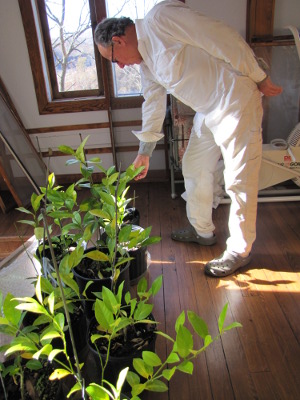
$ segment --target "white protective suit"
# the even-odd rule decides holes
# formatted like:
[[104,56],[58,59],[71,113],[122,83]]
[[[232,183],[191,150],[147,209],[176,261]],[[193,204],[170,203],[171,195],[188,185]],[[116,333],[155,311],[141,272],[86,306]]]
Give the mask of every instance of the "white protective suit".
[[207,17],[189,8],[180,1],[163,1],[155,6],[144,19],[135,21],[138,43],[138,49],[143,59],[141,66],[142,83],[144,95],[142,131],[132,132],[141,140],[139,154],[151,155],[157,141],[164,136],[161,132],[166,110],[166,96],[168,92],[196,111],[192,133],[183,160],[183,174],[185,182],[188,220],[200,234],[213,232],[214,228],[212,220],[213,184],[213,177],[219,158],[222,153],[225,166],[224,173],[225,189],[231,200],[229,223],[230,236],[227,242],[227,250],[231,253],[247,256],[255,239],[256,225],[258,179],[262,151],[261,140],[261,124],[262,116],[261,95],[257,88],[257,84],[266,78],[266,74],[259,66],[251,49],[237,32],[220,22]]

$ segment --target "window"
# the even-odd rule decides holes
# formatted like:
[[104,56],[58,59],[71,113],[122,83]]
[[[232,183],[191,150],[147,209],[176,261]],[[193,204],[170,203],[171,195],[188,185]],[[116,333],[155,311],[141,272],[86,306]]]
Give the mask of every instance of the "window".
[[122,69],[101,58],[93,40],[93,32],[97,23],[107,16],[112,17],[125,15],[133,19],[142,18],[154,5],[163,0],[116,0],[112,1],[98,0],[18,0],[22,16],[40,114],[91,111],[111,108],[139,107],[142,103],[140,74],[138,66],[126,67]]
[[100,94],[101,82],[99,84],[96,67],[96,49],[94,45],[90,11],[88,0],[45,0],[45,2],[40,1],[40,13],[48,57],[48,60],[52,62],[54,67],[49,70],[55,75],[51,80],[55,85],[55,97],[59,98],[69,92],[73,98],[74,96],[73,92],[79,93],[84,92],[95,94]]

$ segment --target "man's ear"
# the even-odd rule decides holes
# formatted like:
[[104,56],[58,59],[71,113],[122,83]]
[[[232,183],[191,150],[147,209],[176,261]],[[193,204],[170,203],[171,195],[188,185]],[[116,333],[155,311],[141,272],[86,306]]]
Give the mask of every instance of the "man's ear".
[[124,36],[113,36],[111,40],[113,40],[111,41],[115,43],[114,44],[124,45],[126,43],[124,39]]

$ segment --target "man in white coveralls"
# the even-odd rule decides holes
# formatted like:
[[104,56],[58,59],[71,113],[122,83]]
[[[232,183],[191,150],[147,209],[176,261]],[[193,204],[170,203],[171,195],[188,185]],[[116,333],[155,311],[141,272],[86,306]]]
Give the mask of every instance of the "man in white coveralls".
[[214,20],[191,9],[181,2],[169,0],[156,4],[144,19],[138,19],[134,22],[126,17],[105,19],[98,24],[95,33],[95,41],[102,56],[123,68],[127,65],[140,64],[144,99],[142,110],[143,122],[141,131],[133,132],[140,141],[139,151],[134,163],[135,167],[145,167],[136,179],[141,179],[146,176],[149,168],[149,159],[156,144],[163,136],[161,132],[166,112],[166,96],[168,92],[195,111],[194,124],[182,164],[186,193],[186,210],[190,226],[171,233],[172,239],[185,242],[195,242],[204,246],[216,244],[212,215],[214,172],[221,155],[224,161],[224,173],[225,189],[231,200],[229,220],[229,237],[226,243],[227,248],[221,256],[205,264],[205,273],[211,276],[222,277],[229,275],[251,261],[251,249],[256,236],[256,225],[258,182],[262,153],[262,143],[261,130],[262,114],[261,95],[274,96],[281,93],[281,87],[275,85],[260,67],[251,49],[237,32],[219,21]]

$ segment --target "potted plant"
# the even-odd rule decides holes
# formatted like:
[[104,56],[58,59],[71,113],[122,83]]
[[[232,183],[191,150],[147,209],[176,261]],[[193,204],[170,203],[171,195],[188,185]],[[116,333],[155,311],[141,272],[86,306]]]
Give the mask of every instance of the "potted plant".
[[96,300],[95,307],[95,318],[91,320],[88,329],[88,341],[90,349],[100,367],[99,371],[101,378],[101,383],[105,379],[115,384],[122,369],[127,367],[132,368],[133,357],[141,356],[143,350],[155,351],[156,329],[157,322],[152,313],[153,305],[148,301],[157,294],[161,287],[162,283],[162,276],[159,276],[152,284],[149,290],[145,277],[140,280],[137,287],[137,298],[132,298],[130,292],[125,293],[125,302],[122,302],[123,283],[120,286],[116,295],[109,289],[104,287],[102,293],[102,298]]
[[[182,312],[178,317],[175,324],[176,337],[174,338],[156,329],[157,322],[152,313],[152,305],[148,303],[149,298],[157,294],[162,284],[162,278],[160,275],[153,283],[148,291],[146,279],[141,279],[137,287],[138,298],[132,298],[129,292],[125,295],[126,305],[121,302],[121,288],[116,295],[107,288],[103,289],[101,300],[97,299],[95,309],[95,320],[92,320],[88,329],[88,337],[90,337],[90,348],[99,364],[101,377],[100,384],[92,383],[93,388],[100,387],[102,391],[109,381],[114,386],[118,380],[118,374],[126,374],[126,381],[122,389],[129,398],[138,400],[141,393],[145,391],[163,392],[168,390],[168,383],[174,376],[177,371],[189,374],[193,374],[193,362],[198,357],[214,342],[220,338],[224,333],[234,328],[241,327],[239,323],[235,322],[225,327],[225,320],[227,312],[228,304],[223,307],[218,319],[219,334],[213,339],[204,320],[193,311]],[[160,335],[171,342],[171,349],[164,362],[159,358],[155,350],[155,342],[152,338],[153,335]],[[194,339],[195,335],[201,338],[203,344],[196,349]],[[146,334],[143,338],[140,329],[144,324]],[[188,319],[190,329],[186,324]],[[91,396],[95,400],[99,398]],[[133,336],[129,333],[133,331]]]
[[49,382],[49,376],[53,373],[54,369],[47,359],[41,360],[34,359],[34,355],[39,349],[40,336],[36,332],[36,328],[32,325],[28,327],[23,327],[22,323],[25,313],[17,308],[19,302],[14,297],[9,292],[3,302],[1,294],[0,309],[1,316],[0,323],[0,331],[11,337],[11,341],[0,347],[0,352],[5,352],[6,357],[9,357],[7,361],[1,364],[1,378],[4,399],[17,400],[30,398],[35,399],[42,394],[44,399],[53,400],[60,398],[60,387],[57,382]]
[[[66,164],[79,164],[82,177],[74,186],[87,189],[90,193],[79,205],[80,214],[63,228],[65,232],[71,229],[82,233],[75,236],[79,246],[69,256],[69,266],[73,271],[82,293],[90,300],[94,300],[101,291],[103,286],[108,287],[115,293],[120,284],[124,281],[125,292],[130,289],[129,280],[129,262],[132,258],[129,253],[133,249],[149,245],[159,241],[160,237],[150,237],[151,227],[143,232],[133,230],[132,225],[125,221],[127,215],[127,208],[132,199],[127,197],[129,188],[128,184],[142,169],[135,169],[132,164],[123,172],[117,172],[114,166],[105,170],[99,158],[85,159],[84,147],[88,138],[87,137],[75,151],[67,146],[59,146],[60,152],[74,156]],[[93,176],[96,171],[100,171],[102,175],[101,182],[94,182]],[[91,301],[88,301],[88,314],[92,317]],[[84,252],[81,246],[83,242],[87,244],[87,248]]]

